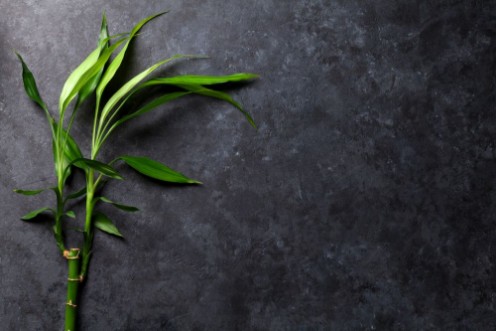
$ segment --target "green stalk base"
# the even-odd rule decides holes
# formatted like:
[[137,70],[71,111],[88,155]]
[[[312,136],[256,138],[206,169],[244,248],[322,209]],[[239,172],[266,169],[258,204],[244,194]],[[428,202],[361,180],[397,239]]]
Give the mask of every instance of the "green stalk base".
[[80,272],[80,252],[79,248],[72,248],[69,250],[64,252],[64,256],[68,261],[68,269],[67,292],[67,297],[65,315],[65,331],[76,331],[77,303],[77,297],[80,281],[79,270]]

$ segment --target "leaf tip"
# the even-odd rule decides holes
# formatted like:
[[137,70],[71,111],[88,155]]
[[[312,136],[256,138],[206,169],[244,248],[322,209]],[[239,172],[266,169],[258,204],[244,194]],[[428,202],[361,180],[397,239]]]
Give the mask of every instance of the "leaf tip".
[[248,74],[248,79],[260,79],[261,77],[262,76],[258,74],[248,73],[247,76]]
[[24,64],[24,61],[22,57],[17,50],[13,48],[12,50],[15,54],[21,63]]
[[253,121],[254,120],[250,121],[251,126],[258,132],[258,128],[255,122]]
[[155,15],[154,17],[158,17],[166,14],[170,12],[170,10],[167,10],[160,12]]

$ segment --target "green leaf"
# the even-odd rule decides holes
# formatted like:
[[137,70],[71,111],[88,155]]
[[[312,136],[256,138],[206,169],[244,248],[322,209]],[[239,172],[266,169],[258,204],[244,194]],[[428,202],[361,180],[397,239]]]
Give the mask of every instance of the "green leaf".
[[20,54],[16,53],[17,56],[21,62],[23,71],[22,74],[24,86],[26,92],[28,96],[44,110],[48,112],[47,106],[40,96],[34,76],[24,61]]
[[73,71],[66,81],[62,90],[59,101],[59,109],[62,114],[72,100],[79,92],[90,80],[93,77],[102,69],[112,54],[122,43],[128,39],[127,37],[120,39],[114,44],[101,52],[101,48],[100,45]]
[[154,109],[159,106],[187,95],[192,94],[189,92],[175,92],[173,93],[169,93],[155,99],[147,104],[136,111],[123,117],[114,123],[113,129],[127,121],[144,114]]
[[32,211],[21,217],[22,220],[26,221],[31,220],[35,218],[40,214],[46,211],[50,211],[53,212],[53,209],[52,209],[48,207],[45,207]]
[[235,74],[219,76],[193,75],[183,75],[172,77],[156,78],[151,80],[146,83],[152,85],[168,84],[173,85],[183,84],[204,85],[212,85],[252,80],[260,77],[258,75],[250,73],[235,73]]
[[119,203],[113,201],[105,197],[99,197],[99,200],[106,203],[111,204],[115,207],[122,210],[129,212],[134,212],[139,211],[139,209],[133,206],[126,205]]
[[[62,129],[62,141],[66,141],[64,147],[63,145],[64,157],[60,165],[58,161],[56,155],[58,155],[56,149],[55,142],[53,142],[53,151],[55,167],[57,170],[60,166],[64,171],[64,179],[63,177],[64,182],[69,177],[70,173],[70,165],[74,165],[86,169],[81,164],[77,165],[73,163],[73,161],[79,159],[83,158],[82,152],[72,136],[65,131],[67,130]],[[56,131],[58,127],[56,123],[53,124]]]
[[75,141],[73,137],[64,130],[62,132],[64,137],[66,137],[66,144],[64,147],[64,153],[70,162],[76,159],[84,157],[79,147]]
[[13,191],[16,193],[28,196],[31,196],[36,195],[46,190],[47,189],[32,190],[28,190],[14,189]]
[[123,156],[119,158],[124,161],[128,165],[140,173],[146,176],[163,181],[176,183],[197,184],[203,184],[197,180],[191,179],[176,171],[158,162],[153,160],[146,157]]
[[67,201],[68,200],[76,199],[82,197],[86,195],[87,190],[86,186],[81,189],[67,196],[65,200]]
[[[62,128],[62,141],[65,141],[66,143],[64,147],[64,154],[70,162],[76,159],[84,157],[79,147],[73,137],[69,134],[68,134],[66,130]],[[57,131],[58,127],[58,124],[54,123],[54,127]]]
[[161,61],[153,65],[134,77],[121,87],[118,91],[113,94],[104,107],[102,111],[100,121],[100,125],[103,125],[103,123],[111,111],[124,96],[128,93],[138,84],[145,78],[161,66],[176,59],[185,58],[201,58],[201,56],[189,55],[176,55],[172,57]]
[[68,211],[64,214],[67,216],[74,219],[76,218],[76,215],[74,211],[70,210],[71,211]]
[[178,84],[177,86],[193,93],[214,98],[224,101],[228,102],[239,110],[245,117],[248,121],[252,127],[256,128],[256,124],[250,114],[244,110],[242,106],[237,102],[228,94],[224,92],[218,91],[211,89],[209,89],[199,85],[187,84]]
[[100,55],[101,49],[100,45],[97,48],[93,50],[83,62],[70,74],[65,83],[62,89],[60,96],[59,104],[59,108],[61,112],[66,108],[68,103],[70,102],[69,98],[76,85],[83,75],[86,72],[96,63]]
[[40,106],[45,113],[46,117],[51,129],[53,136],[54,134],[54,120],[47,107],[45,103],[42,99],[39,93],[36,82],[34,76],[24,61],[20,54],[16,53],[17,56],[21,62],[23,71],[22,70],[22,75],[24,87],[26,92],[30,99]]
[[155,18],[161,16],[167,12],[162,12],[148,17],[139,22],[131,31],[129,35],[129,39],[127,43],[123,47],[119,53],[111,63],[105,72],[96,90],[97,97],[98,103],[105,88],[114,76],[121,65],[123,61],[126,52],[130,43],[134,37],[140,30],[144,25]]
[[[76,108],[86,100],[95,90],[99,83],[103,73],[105,67],[102,67],[99,72],[84,85],[81,89],[78,94],[78,98],[76,104]],[[102,50],[108,49],[109,43],[109,38],[107,22],[105,12],[102,16],[102,20],[100,32],[99,36],[98,45]]]
[[67,179],[70,174],[70,166],[69,168],[70,163],[64,153],[64,156],[60,161],[57,156],[58,155],[57,146],[54,139],[53,141],[52,139],[52,149],[53,159],[55,167],[55,173],[57,174],[59,173],[59,169],[63,169],[64,176],[63,180],[65,183],[65,179]]
[[104,214],[100,212],[97,212],[94,217],[94,226],[100,230],[109,234],[119,237],[123,238],[122,234],[121,234],[117,228],[108,217]]
[[259,76],[252,74],[233,74],[235,75],[223,76],[179,76],[167,78],[158,78],[150,80],[139,86],[139,89],[150,86],[159,85],[172,85],[184,89],[193,93],[218,99],[229,103],[238,109],[246,118],[251,125],[256,129],[256,125],[250,114],[244,110],[242,106],[237,102],[227,93],[207,88],[198,83],[193,83],[196,81],[206,85],[238,81],[256,78]]
[[78,164],[82,163],[86,166],[92,169],[101,173],[102,174],[111,178],[118,179],[122,180],[123,178],[113,167],[107,164],[103,163],[99,161],[83,158],[81,158],[74,161],[73,160],[74,164]]

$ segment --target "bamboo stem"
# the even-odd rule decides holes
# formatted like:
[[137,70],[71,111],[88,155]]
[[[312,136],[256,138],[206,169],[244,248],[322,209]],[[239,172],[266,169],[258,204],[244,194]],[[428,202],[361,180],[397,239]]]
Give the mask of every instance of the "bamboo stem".
[[54,230],[55,236],[57,247],[61,250],[62,254],[65,250],[63,234],[62,229],[62,218],[64,214],[64,202],[62,197],[63,195],[62,190],[59,185],[59,187],[57,191],[56,190],[57,202],[57,208],[55,218],[55,223]]
[[83,261],[82,262],[81,271],[80,275],[82,279],[86,277],[88,265],[89,263],[93,241],[93,230],[92,225],[93,209],[96,203],[94,199],[95,189],[94,172],[91,168],[86,174],[87,191],[86,198],[86,210],[84,232],[84,238],[82,256]]
[[79,287],[80,279],[79,275],[80,267],[80,248],[72,248],[69,250],[64,252],[64,256],[68,261],[68,269],[67,292],[67,297],[65,313],[65,331],[76,331],[77,303],[77,296]]

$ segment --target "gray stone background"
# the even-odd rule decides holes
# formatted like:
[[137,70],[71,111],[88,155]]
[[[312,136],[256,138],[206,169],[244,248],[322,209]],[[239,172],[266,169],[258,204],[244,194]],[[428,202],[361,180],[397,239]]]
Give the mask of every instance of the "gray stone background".
[[[11,189],[49,186],[53,181],[50,135],[42,114],[24,95],[19,64],[11,49],[19,50],[33,71],[45,101],[54,109],[65,78],[95,45],[102,9],[107,11],[111,33],[126,31],[143,17],[169,8],[172,12],[148,25],[136,41],[120,80],[128,78],[156,61],[177,53],[208,54],[208,60],[182,62],[162,70],[161,74],[256,72],[263,76],[257,83],[230,90],[254,116],[260,131],[252,130],[235,109],[214,100],[195,97],[161,108],[117,132],[101,158],[105,161],[122,154],[151,156],[205,183],[201,188],[159,185],[119,166],[128,181],[108,186],[106,196],[140,207],[137,215],[108,210],[126,238],[124,242],[99,233],[95,242],[95,254],[81,300],[80,330],[496,330],[496,268],[495,247],[496,179],[495,71],[496,1],[472,0],[416,1],[300,0],[124,1],[0,0],[0,326],[0,330],[62,330],[66,267],[55,246],[48,221],[30,225],[18,220],[27,211],[54,202],[50,194],[30,198],[15,195]],[[90,135],[91,108],[85,109],[73,133],[85,147]],[[81,205],[74,208],[81,215]]]

